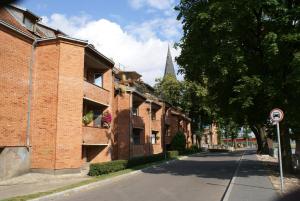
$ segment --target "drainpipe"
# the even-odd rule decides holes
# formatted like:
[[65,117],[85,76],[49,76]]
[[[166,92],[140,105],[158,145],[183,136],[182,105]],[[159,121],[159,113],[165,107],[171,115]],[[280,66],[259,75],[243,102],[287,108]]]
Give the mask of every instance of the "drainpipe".
[[27,120],[26,137],[26,147],[29,148],[30,146],[30,135],[31,117],[31,103],[33,87],[32,88],[33,78],[33,67],[35,59],[35,54],[34,56],[35,50],[35,48],[38,41],[35,39],[32,44],[31,53],[31,55],[29,67],[29,83],[28,100],[27,116]]
[[132,98],[133,100],[132,95],[132,91],[130,91],[130,101],[129,105],[130,104],[129,108],[130,110],[129,125],[129,160],[131,157],[131,147],[132,147],[134,146],[131,146],[132,140],[132,106],[133,102]]
[[150,131],[149,132],[149,156],[151,152],[152,140],[151,142],[152,138],[152,101],[149,101],[150,105],[149,114],[150,119],[149,126]]

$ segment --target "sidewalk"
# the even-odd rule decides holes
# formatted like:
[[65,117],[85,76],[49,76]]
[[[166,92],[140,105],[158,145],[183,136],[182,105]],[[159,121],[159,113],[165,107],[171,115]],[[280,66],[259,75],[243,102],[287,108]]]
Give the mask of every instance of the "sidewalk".
[[69,185],[81,182],[90,178],[82,174],[55,175],[42,174],[36,173],[29,173],[24,175],[10,179],[2,181],[0,181],[0,200],[12,197],[30,194],[46,191],[52,190]]
[[229,196],[227,200],[224,199],[224,201],[274,201],[279,195],[276,190],[273,186],[269,178],[270,173],[266,168],[261,161],[260,162],[253,151],[247,151],[241,160],[240,165],[234,177],[228,190]]

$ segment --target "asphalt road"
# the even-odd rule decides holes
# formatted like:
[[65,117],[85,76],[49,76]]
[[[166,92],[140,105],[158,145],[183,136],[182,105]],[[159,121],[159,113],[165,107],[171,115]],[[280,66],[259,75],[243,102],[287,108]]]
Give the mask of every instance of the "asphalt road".
[[106,201],[190,201],[198,200],[211,201],[220,201],[236,169],[239,160],[240,160],[242,152],[237,152],[233,153],[212,153],[205,156],[194,156],[178,161],[167,164],[154,168],[150,168],[140,173],[129,176],[116,181],[105,184],[95,188],[78,192],[63,196],[60,200],[56,198],[55,200],[68,201],[93,201],[97,200]]

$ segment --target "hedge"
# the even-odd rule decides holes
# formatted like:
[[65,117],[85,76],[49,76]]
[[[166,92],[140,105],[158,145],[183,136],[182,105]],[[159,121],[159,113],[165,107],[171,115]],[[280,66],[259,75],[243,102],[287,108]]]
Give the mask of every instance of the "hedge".
[[129,168],[145,164],[154,162],[164,160],[164,158],[163,154],[154,154],[154,155],[138,157],[135,157],[128,160],[127,168]]
[[128,161],[126,160],[117,160],[108,162],[92,164],[90,166],[90,170],[88,174],[90,176],[96,176],[104,174],[106,174],[110,173],[115,172],[126,169]]
[[[92,164],[90,166],[90,170],[88,174],[90,176],[97,176],[110,173],[115,172],[129,168],[130,168],[145,164],[164,160],[164,154],[162,153],[160,154],[151,155],[149,156],[135,157],[128,160],[117,160],[108,162]],[[172,159],[176,158],[179,155],[179,151],[173,150],[175,151],[167,151],[167,158]],[[191,149],[186,149],[185,151],[181,152],[180,153],[181,154],[188,154],[195,153],[199,152],[199,149],[194,147],[189,148]]]
[[154,162],[163,160],[164,158],[163,154],[157,154],[153,155],[140,157],[136,157],[129,160],[117,160],[108,162],[92,164],[90,166],[90,170],[88,174],[90,176],[96,176],[110,173],[115,172],[129,168],[130,168],[141,165]]
[[167,151],[167,158],[168,158],[172,159],[177,157],[179,154],[179,152],[177,151]]

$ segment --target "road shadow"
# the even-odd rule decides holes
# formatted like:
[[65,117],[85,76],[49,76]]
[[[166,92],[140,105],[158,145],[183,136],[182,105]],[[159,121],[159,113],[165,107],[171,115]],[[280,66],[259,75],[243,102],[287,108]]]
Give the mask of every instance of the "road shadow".
[[[162,165],[158,167],[154,168],[150,168],[142,171],[148,174],[168,174],[178,176],[192,176],[192,175],[203,178],[211,178],[216,179],[227,180],[231,179],[235,171],[240,157],[242,153],[241,151],[231,153],[223,154],[212,153],[214,154],[196,155],[183,160],[176,161],[169,164]],[[269,172],[260,161],[254,160],[243,159],[243,164],[239,169],[238,177],[261,176],[268,176]],[[255,152],[244,153],[247,155],[253,155],[256,153]]]

